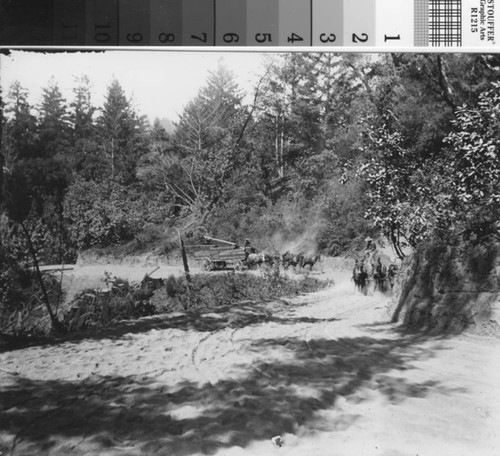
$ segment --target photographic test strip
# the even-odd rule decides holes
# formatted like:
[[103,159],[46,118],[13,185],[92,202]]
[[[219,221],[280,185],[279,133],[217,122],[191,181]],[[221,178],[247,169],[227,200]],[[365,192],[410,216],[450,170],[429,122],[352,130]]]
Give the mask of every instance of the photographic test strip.
[[429,49],[457,48],[496,52],[499,29],[495,0],[0,0],[0,46],[7,47],[135,47],[142,46],[243,48],[247,47],[312,48],[339,50],[343,48],[366,50]]

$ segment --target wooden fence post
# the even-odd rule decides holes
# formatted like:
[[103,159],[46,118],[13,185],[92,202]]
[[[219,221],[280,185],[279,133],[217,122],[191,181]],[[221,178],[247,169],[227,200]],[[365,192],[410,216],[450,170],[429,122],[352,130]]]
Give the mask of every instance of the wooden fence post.
[[183,241],[180,232],[180,230],[178,230],[179,241],[181,250],[181,255],[182,257],[185,274],[186,280],[191,283],[191,280],[188,263],[187,257]]

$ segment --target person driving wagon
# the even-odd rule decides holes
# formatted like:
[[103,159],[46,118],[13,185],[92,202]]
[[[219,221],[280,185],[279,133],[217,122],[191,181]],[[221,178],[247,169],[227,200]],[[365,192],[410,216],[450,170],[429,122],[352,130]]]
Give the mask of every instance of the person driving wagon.
[[247,255],[252,253],[256,253],[257,251],[257,249],[253,246],[251,244],[248,238],[246,238],[245,241],[244,246],[244,250]]

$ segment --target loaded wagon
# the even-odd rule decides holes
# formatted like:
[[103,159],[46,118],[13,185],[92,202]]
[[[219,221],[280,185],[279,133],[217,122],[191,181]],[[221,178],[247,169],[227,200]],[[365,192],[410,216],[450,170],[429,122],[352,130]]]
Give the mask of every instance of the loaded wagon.
[[241,270],[245,267],[245,261],[247,257],[247,253],[245,249],[240,247],[236,244],[228,241],[207,237],[204,238],[209,241],[217,241],[218,245],[211,244],[203,245],[187,245],[186,248],[193,253],[194,257],[204,270],[209,271],[228,269]]
[[242,270],[244,266],[244,262],[247,256],[247,254],[243,248],[235,247],[231,248],[227,247],[211,246],[207,245],[202,249],[194,251],[194,258],[199,262],[204,270],[209,271],[228,269]]

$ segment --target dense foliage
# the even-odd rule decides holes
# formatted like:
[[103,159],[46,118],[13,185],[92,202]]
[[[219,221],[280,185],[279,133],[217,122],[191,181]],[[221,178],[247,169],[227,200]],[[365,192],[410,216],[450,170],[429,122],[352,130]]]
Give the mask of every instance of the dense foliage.
[[[402,253],[400,248],[406,245],[414,247],[427,238],[438,236],[446,240],[461,235],[472,236],[476,239],[498,232],[499,201],[499,110],[498,61],[476,56],[451,56],[446,59],[437,55],[434,71],[438,74],[428,79],[411,75],[416,85],[408,88],[410,96],[417,89],[419,94],[425,93],[422,86],[435,80],[435,85],[426,98],[422,97],[417,112],[402,111],[406,107],[403,101],[389,97],[380,114],[368,127],[364,144],[365,158],[358,170],[358,176],[366,182],[370,204],[367,214],[375,224]],[[415,61],[407,58],[404,64],[400,62],[397,81],[400,85],[407,76],[408,68],[414,70]],[[451,82],[450,69],[464,71],[461,84]],[[430,57],[426,57],[420,64],[431,65]],[[395,92],[397,87],[389,90]]]

